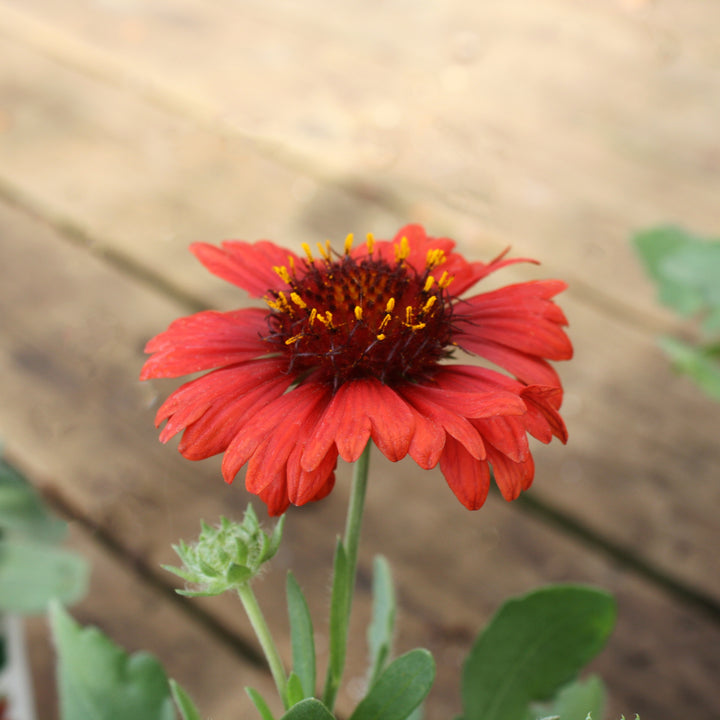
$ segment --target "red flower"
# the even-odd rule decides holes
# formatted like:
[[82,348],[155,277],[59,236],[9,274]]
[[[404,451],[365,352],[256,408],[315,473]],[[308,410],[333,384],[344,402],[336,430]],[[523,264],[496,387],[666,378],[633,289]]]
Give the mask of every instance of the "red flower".
[[[560,380],[547,361],[570,359],[573,349],[562,328],[567,319],[551,299],[567,286],[556,280],[525,282],[462,299],[461,295],[493,271],[522,260],[499,257],[488,264],[465,261],[448,238],[430,238],[419,225],[404,227],[393,241],[369,241],[354,249],[350,235],[340,256],[321,244],[318,259],[305,244],[306,260],[269,242],[224,242],[221,248],[199,242],[190,249],[211,272],[266,301],[267,307],[224,312],[206,311],[178,320],[148,343],[145,351],[152,354],[142,370],[141,379],[181,376],[202,371],[212,371],[179,387],[159,409],[155,422],[167,422],[159,438],[164,442],[181,431],[180,453],[192,460],[225,452],[221,471],[228,483],[247,462],[246,487],[265,501],[271,514],[282,514],[290,503],[297,505],[322,498],[332,490],[337,457],[355,462],[370,438],[387,458],[395,462],[409,454],[423,469],[439,465],[453,492],[469,510],[483,505],[489,489],[490,466],[503,496],[510,501],[531,485],[534,470],[527,433],[547,444],[554,435],[565,442],[568,435],[559,413],[562,395]],[[486,360],[505,371],[451,363],[459,349]]]

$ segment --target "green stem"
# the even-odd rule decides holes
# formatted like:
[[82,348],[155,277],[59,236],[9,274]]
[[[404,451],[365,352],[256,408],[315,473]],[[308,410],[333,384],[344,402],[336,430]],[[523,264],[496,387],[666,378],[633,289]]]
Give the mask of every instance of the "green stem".
[[248,617],[264,652],[279,694],[286,709],[288,709],[287,692],[287,680],[283,664],[256,597],[249,584],[245,584],[238,588],[238,593]]
[[[369,460],[372,442],[369,440],[362,454],[355,464],[350,499],[347,514],[343,546],[345,550],[347,587],[346,592],[342,593],[347,599],[343,609],[345,614],[341,626],[345,636],[342,643],[343,654],[338,663],[338,668],[344,668],[345,658],[346,642],[353,596],[355,585],[361,526],[368,478]],[[340,684],[341,678],[332,672],[333,668],[329,667],[325,685],[324,700],[327,707],[332,711]],[[334,578],[333,585],[334,589],[338,579]]]

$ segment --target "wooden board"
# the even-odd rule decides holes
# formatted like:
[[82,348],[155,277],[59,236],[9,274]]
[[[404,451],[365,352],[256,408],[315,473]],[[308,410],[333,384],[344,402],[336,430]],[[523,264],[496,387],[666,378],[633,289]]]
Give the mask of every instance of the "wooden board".
[[[132,92],[101,83],[49,61],[18,43],[7,43],[8,67],[24,68],[23,78],[7,72],[3,94],[21,99],[8,130],[9,142],[0,147],[0,161],[10,195],[58,223],[69,223],[75,240],[164,291],[184,299],[188,310],[202,303],[227,309],[247,301],[237,289],[208,276],[186,249],[196,239],[219,240],[242,228],[247,237],[269,236],[291,245],[326,237],[342,237],[348,228],[362,233],[362,224],[392,232],[404,222],[397,209],[383,205],[375,198],[324,183],[265,157],[248,141],[210,132],[141,100]],[[568,391],[567,415],[571,432],[571,445],[539,454],[540,476],[555,479],[537,488],[542,497],[579,517],[598,532],[660,568],[719,598],[720,584],[714,549],[719,534],[710,509],[717,506],[719,489],[712,479],[720,461],[715,429],[720,410],[683,379],[674,378],[654,342],[655,328],[646,321],[660,316],[634,313],[631,295],[619,294],[614,305],[587,291],[592,279],[579,267],[580,280],[562,300],[570,319],[577,360],[561,368]],[[504,282],[554,274],[561,270],[555,252],[541,268],[520,267],[503,273]],[[478,239],[463,244],[474,256],[491,257],[501,246]],[[170,313],[138,335],[137,344],[164,328],[171,317]],[[573,249],[573,239],[565,238],[559,250],[561,258]],[[698,418],[695,424],[674,422],[677,417]],[[687,492],[689,472],[695,478],[692,492]]]
[[[157,566],[172,559],[169,543],[195,537],[200,517],[212,522],[221,514],[239,515],[247,498],[241,488],[222,484],[215,461],[193,465],[157,442],[151,426],[153,390],[136,381],[142,339],[151,326],[176,313],[180,307],[57,236],[51,228],[5,207],[0,220],[3,229],[2,262],[6,273],[2,327],[0,429],[11,457],[46,491],[124,548],[128,560],[170,587],[173,580]],[[592,581],[619,594],[622,621],[619,630],[601,665],[613,691],[614,709],[670,719],[681,703],[698,717],[712,718],[720,632],[714,622],[563,535],[495,497],[478,515],[462,510],[436,473],[419,473],[409,462],[394,466],[376,460],[361,561],[361,584],[353,635],[361,639],[363,622],[368,616],[368,566],[374,552],[388,553],[396,566],[403,610],[399,650],[426,644],[442,659],[438,683],[428,707],[431,715],[445,716],[457,710],[457,661],[476,630],[509,594],[526,591],[548,580]],[[342,525],[347,488],[346,472],[333,495],[321,505],[290,513],[285,547],[258,590],[273,626],[285,628],[282,587],[285,568],[292,567],[308,593],[316,618],[326,610],[332,538]],[[228,635],[253,643],[235,600],[228,597],[197,604],[225,628]],[[639,694],[632,668],[639,661],[658,689],[647,695]],[[361,678],[365,652],[362,640],[353,648],[349,678]],[[115,605],[94,609],[93,619],[114,626]],[[341,708],[351,707],[357,679],[341,697]],[[288,655],[286,630],[281,630],[280,645]],[[665,654],[667,646],[677,647],[670,664]],[[687,675],[677,674],[675,663],[687,669]]]

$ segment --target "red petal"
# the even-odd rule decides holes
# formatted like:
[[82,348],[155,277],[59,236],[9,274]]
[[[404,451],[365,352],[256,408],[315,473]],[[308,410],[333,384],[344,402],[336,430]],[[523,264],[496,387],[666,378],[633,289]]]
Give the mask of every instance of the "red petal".
[[[484,459],[485,451],[482,439],[471,423],[462,415],[457,412],[452,402],[452,397],[442,398],[443,394],[436,391],[435,395],[431,395],[427,392],[428,388],[417,386],[409,386],[402,389],[401,394],[418,412],[422,416],[429,419],[457,440],[477,459]],[[443,400],[443,404],[432,402],[436,397]],[[455,393],[448,393],[446,395],[451,396]]]
[[242,288],[254,297],[262,297],[270,290],[284,290],[288,287],[272,268],[276,266],[287,266],[298,261],[298,257],[293,253],[266,240],[253,243],[238,241],[224,241],[221,248],[205,243],[194,243],[190,249],[209,271],[225,280]]
[[522,491],[528,489],[532,483],[534,474],[534,463],[532,455],[528,455],[527,459],[521,462],[514,462],[506,456],[492,447],[488,447],[488,458],[492,466],[495,481],[505,499],[509,501],[516,499]]
[[443,453],[440,459],[440,468],[450,488],[463,505],[470,510],[477,510],[484,504],[489,490],[490,474],[487,462],[473,458],[461,444],[452,437],[448,437]]
[[168,329],[148,342],[144,351],[154,354],[146,361],[139,379],[176,377],[254,359],[268,353],[268,346],[260,337],[267,332],[266,315],[265,310],[252,308],[228,312],[206,311],[174,321]]

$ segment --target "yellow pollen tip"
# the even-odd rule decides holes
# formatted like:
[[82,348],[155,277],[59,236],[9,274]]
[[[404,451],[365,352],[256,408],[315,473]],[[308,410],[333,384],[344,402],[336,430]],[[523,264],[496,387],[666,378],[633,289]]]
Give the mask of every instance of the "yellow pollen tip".
[[295,270],[295,260],[294,256],[290,255],[288,255],[288,265],[290,269],[294,276]]
[[312,308],[309,316],[308,323],[309,327],[312,327],[316,318],[317,314],[317,312],[316,308]]
[[346,237],[344,244],[344,251],[345,255],[349,255],[354,239],[353,233],[349,233]]
[[410,249],[407,237],[403,236],[399,244],[394,247],[396,261],[400,262],[404,260],[408,257],[410,253]]
[[287,269],[285,266],[274,266],[273,269],[276,273],[285,283],[289,284],[291,283],[291,279]]
[[362,309],[363,308],[359,306],[355,306],[354,311],[354,313],[356,320],[360,321],[362,318],[363,313]]
[[293,292],[290,296],[292,301],[300,308],[303,309],[307,307],[307,305],[297,293]]
[[330,259],[330,242],[326,241],[325,245],[319,242],[317,244],[318,250],[323,259],[328,260]]
[[428,293],[434,284],[435,280],[434,276],[430,275],[427,278],[423,290]]
[[295,343],[300,340],[303,336],[303,334],[301,333],[291,337],[284,341],[286,345],[290,345]]
[[367,238],[367,251],[370,256],[373,252],[375,242],[374,235],[371,233],[367,233],[366,240]]
[[310,246],[306,243],[302,243],[301,246],[305,252],[308,258],[309,262],[314,262],[314,259],[311,250]]
[[419,330],[424,328],[426,325],[426,323],[419,323],[410,326],[413,331]]
[[284,294],[281,290],[278,294],[278,304],[283,308],[288,308],[289,304]]
[[428,251],[426,258],[426,267],[430,270],[434,269],[446,261],[446,256],[443,250],[438,248],[436,248]]
[[[382,332],[393,317],[389,314],[386,314],[380,324],[378,330],[380,331],[380,335]],[[384,334],[383,337],[384,339]]]
[[380,333],[376,335],[376,339],[380,341],[384,340],[387,337],[382,333]]
[[422,313],[427,313],[432,307],[437,300],[437,296],[431,296],[426,302],[422,308]]
[[408,325],[412,325],[412,306],[407,306],[406,309],[406,324]]
[[332,312],[326,311],[324,315],[320,314],[316,314],[316,319],[327,327],[332,327],[332,323],[333,317]]
[[395,300],[394,298],[390,298],[387,303],[385,309],[386,313],[390,313],[394,310],[395,304]]
[[440,288],[444,289],[450,285],[454,278],[454,276],[449,276],[445,270],[438,282]]

